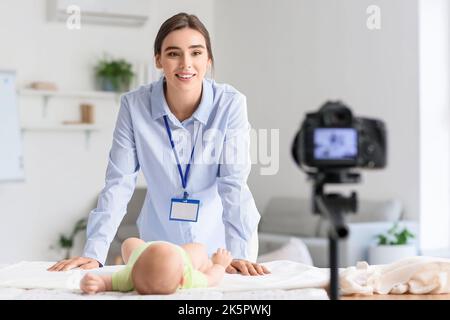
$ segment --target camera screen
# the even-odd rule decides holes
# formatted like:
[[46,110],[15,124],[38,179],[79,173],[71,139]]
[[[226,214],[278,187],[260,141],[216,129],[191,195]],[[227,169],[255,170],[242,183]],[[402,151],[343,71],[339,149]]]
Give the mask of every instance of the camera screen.
[[358,145],[356,128],[316,128],[314,131],[314,156],[315,160],[354,160],[357,156]]

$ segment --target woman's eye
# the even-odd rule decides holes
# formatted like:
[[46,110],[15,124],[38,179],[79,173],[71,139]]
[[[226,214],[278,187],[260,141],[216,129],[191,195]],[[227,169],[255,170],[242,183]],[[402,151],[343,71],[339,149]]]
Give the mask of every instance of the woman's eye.
[[201,51],[194,51],[193,54],[194,56],[199,55],[203,54],[202,53]]
[[169,57],[173,57],[178,56],[178,53],[176,52],[169,52],[168,55]]

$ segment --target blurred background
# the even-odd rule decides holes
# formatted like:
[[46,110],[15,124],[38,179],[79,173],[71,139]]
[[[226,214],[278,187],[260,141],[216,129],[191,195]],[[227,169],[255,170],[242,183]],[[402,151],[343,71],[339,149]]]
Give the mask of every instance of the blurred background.
[[[311,185],[293,161],[290,152],[292,141],[306,113],[317,110],[326,100],[341,100],[351,108],[355,115],[384,119],[388,129],[388,166],[385,170],[362,171],[363,180],[359,185],[339,186],[341,192],[356,190],[364,208],[385,213],[391,209],[379,209],[380,205],[399,204],[398,215],[390,220],[415,221],[417,246],[421,254],[448,256],[450,239],[449,172],[450,161],[449,112],[449,3],[444,0],[214,0],[56,1],[34,0],[1,0],[0,5],[0,70],[4,78],[15,82],[15,102],[20,131],[6,131],[9,121],[1,122],[0,157],[0,217],[0,262],[7,263],[23,260],[56,260],[64,257],[68,247],[71,255],[80,255],[84,244],[84,227],[71,238],[76,223],[87,216],[96,205],[98,195],[103,186],[107,160],[117,113],[120,92],[157,80],[161,73],[153,66],[153,40],[162,22],[178,12],[197,14],[211,34],[215,65],[212,77],[219,83],[229,83],[247,96],[249,119],[253,129],[252,142],[254,164],[248,181],[261,215],[298,214],[299,233],[291,230],[279,245],[295,236],[317,238],[318,220],[301,222],[301,217],[315,219],[306,204],[311,196]],[[126,80],[124,86],[116,88],[100,77],[109,73],[104,64],[112,61],[121,62]],[[16,173],[7,168],[6,155],[9,147],[22,158]],[[265,233],[280,233],[276,227],[266,218]],[[72,4],[81,8],[81,21],[76,21],[76,11],[66,12]],[[10,146],[15,134],[20,144],[19,150]],[[146,182],[140,177],[137,188],[146,189]],[[69,246],[62,240],[73,241]],[[134,76],[125,76],[131,70]]]

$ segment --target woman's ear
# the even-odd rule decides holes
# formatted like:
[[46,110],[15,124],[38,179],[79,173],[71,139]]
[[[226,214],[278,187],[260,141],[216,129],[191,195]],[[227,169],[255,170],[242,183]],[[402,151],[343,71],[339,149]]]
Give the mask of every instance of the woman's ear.
[[160,54],[156,54],[158,55],[155,55],[155,65],[157,69],[162,69],[162,66],[160,60],[161,57]]
[[207,66],[207,71],[209,74],[209,76],[212,80],[213,76],[212,63],[212,60],[210,59],[208,59]]

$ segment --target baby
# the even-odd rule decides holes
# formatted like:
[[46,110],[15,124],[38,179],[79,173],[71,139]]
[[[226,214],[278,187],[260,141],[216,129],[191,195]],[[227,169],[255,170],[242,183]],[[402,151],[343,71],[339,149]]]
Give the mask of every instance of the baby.
[[80,281],[80,287],[83,292],[90,294],[105,291],[130,291],[135,290],[140,294],[172,294],[179,288],[199,288],[217,285],[223,277],[227,266],[231,263],[232,259],[230,252],[224,249],[220,249],[209,259],[204,245],[197,243],[191,243],[180,246],[164,241],[145,242],[137,238],[129,238],[122,243],[122,257],[126,265],[122,270],[108,275],[96,275],[88,272]]

